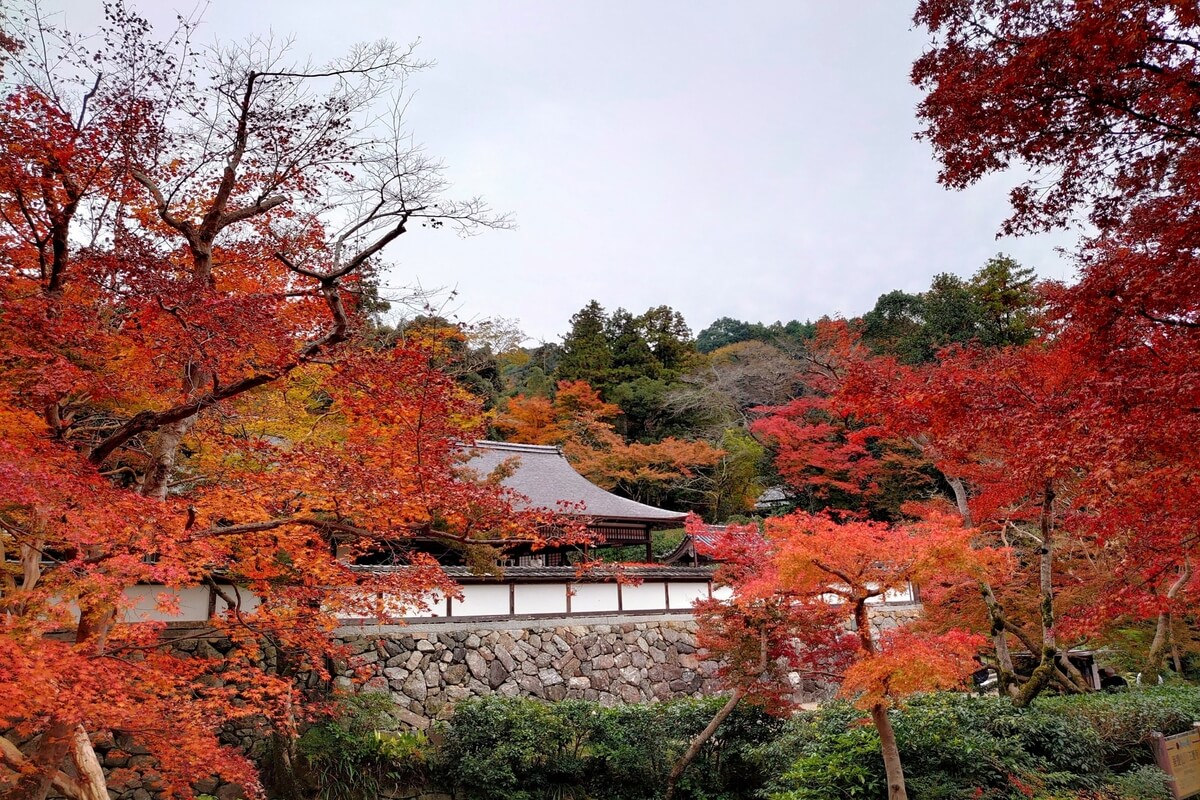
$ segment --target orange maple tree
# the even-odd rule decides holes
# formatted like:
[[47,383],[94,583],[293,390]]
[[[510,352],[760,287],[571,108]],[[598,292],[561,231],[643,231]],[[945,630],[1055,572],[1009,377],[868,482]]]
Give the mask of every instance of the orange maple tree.
[[[687,752],[692,756],[743,696],[767,702],[773,710],[791,709],[792,672],[840,683],[840,691],[868,711],[879,733],[891,800],[907,797],[902,767],[887,709],[914,692],[959,687],[978,666],[974,658],[982,638],[954,629],[938,633],[910,628],[879,632],[871,624],[870,605],[919,581],[957,581],[979,568],[980,553],[970,546],[970,534],[956,518],[939,517],[901,527],[867,521],[841,521],[800,512],[766,520],[761,531],[755,526],[731,526],[709,534],[694,517],[688,525],[720,564],[715,582],[729,595],[697,603],[700,642],[723,661],[722,676],[732,690],[728,702]],[[687,765],[687,753],[672,773],[672,786]]]
[[598,485],[636,500],[652,504],[660,503],[669,492],[679,492],[701,479],[702,471],[716,464],[725,452],[702,441],[691,441],[668,437],[656,443],[625,442],[611,421],[621,412],[617,405],[605,402],[597,391],[585,381],[559,381],[553,401],[543,397],[519,395],[510,399],[494,424],[510,441],[531,444],[558,445],[580,473]]
[[[82,37],[53,27],[33,4],[4,17],[0,119],[0,721],[0,786],[6,799],[39,800],[52,790],[75,800],[108,798],[94,745],[118,735],[149,749],[157,764],[143,782],[186,797],[192,782],[213,773],[257,792],[252,764],[217,739],[223,723],[259,722],[288,737],[300,720],[297,674],[324,676],[338,651],[328,636],[344,617],[384,618],[456,590],[437,565],[406,544],[418,536],[498,549],[550,529],[556,520],[512,512],[511,495],[496,482],[459,480],[460,442],[478,436],[484,419],[478,404],[436,366],[446,359],[446,343],[430,335],[382,348],[370,335],[362,301],[373,289],[383,250],[414,224],[466,228],[505,224],[479,200],[447,200],[440,166],[405,139],[392,92],[420,64],[410,50],[386,41],[360,46],[326,66],[304,65],[271,39],[199,53],[190,43],[193,22],[159,40],[145,21],[116,3],[98,36]],[[161,646],[165,623],[140,621],[147,610],[169,619],[185,591],[199,586],[216,598],[209,632],[232,646],[224,658],[177,658]],[[379,573],[355,570],[333,553],[354,554],[388,547],[407,568]],[[152,608],[137,606],[138,585],[162,586]]]

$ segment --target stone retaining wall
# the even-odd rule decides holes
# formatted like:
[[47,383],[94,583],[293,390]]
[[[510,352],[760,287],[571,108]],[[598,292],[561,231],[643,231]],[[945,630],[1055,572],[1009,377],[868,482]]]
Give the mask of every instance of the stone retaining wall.
[[354,655],[341,667],[336,682],[348,688],[356,671],[367,670],[371,676],[362,686],[363,691],[389,691],[397,705],[397,716],[416,728],[427,728],[432,719],[448,718],[455,703],[465,698],[491,695],[536,697],[547,700],[582,699],[608,704],[644,702],[719,692],[716,661],[702,659],[695,647],[696,622],[689,618],[642,621],[606,621],[595,624],[544,625],[518,628],[478,629],[458,626],[419,630],[403,627],[341,636]]
[[884,604],[869,606],[869,612],[870,620],[876,637],[883,631],[914,621],[920,616],[922,609],[920,604],[907,604]]
[[[660,615],[633,620],[608,618],[562,621],[526,621],[521,628],[515,622],[445,624],[378,627],[360,631],[341,631],[341,638],[353,654],[339,669],[335,682],[349,689],[355,675],[369,674],[361,690],[390,692],[397,706],[397,717],[408,725],[424,729],[435,719],[449,718],[455,703],[463,699],[490,695],[534,697],[547,700],[582,699],[606,704],[647,702],[714,694],[722,691],[715,678],[719,664],[698,654],[695,641],[697,623],[690,617]],[[909,622],[920,614],[920,605],[876,605],[870,609],[872,624],[878,632]],[[796,678],[797,700],[804,703],[828,698],[833,688]]]

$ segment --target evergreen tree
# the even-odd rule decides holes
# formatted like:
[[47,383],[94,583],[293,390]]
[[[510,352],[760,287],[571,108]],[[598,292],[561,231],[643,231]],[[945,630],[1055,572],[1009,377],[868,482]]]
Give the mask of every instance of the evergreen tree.
[[695,345],[697,350],[702,353],[709,353],[723,347],[753,338],[751,327],[749,323],[729,317],[721,317],[698,334]]
[[924,360],[925,356],[921,341],[925,318],[923,297],[898,290],[894,290],[879,297],[874,308],[862,316],[862,339],[874,352],[893,354],[904,363],[917,363]]
[[597,301],[593,300],[571,318],[571,330],[564,338],[562,350],[555,372],[558,381],[584,380],[595,386],[606,384],[613,360],[613,355],[606,329],[607,318],[603,308]]
[[682,315],[665,304],[649,309],[637,318],[636,322],[654,357],[665,372],[675,375],[686,368],[695,355],[696,348],[692,340],[691,332]]
[[928,290],[918,295],[896,290],[880,296],[874,308],[862,317],[862,340],[876,352],[893,355],[903,363],[918,364],[932,361],[940,350],[948,345],[975,342],[988,348],[1027,343],[1035,334],[1035,319],[1040,310],[1040,301],[1035,282],[1034,271],[1001,254],[991,259],[968,281],[946,272],[935,276]]
[[643,377],[658,378],[662,368],[643,332],[641,317],[635,317],[623,308],[618,308],[607,321],[606,328],[612,360],[611,364],[612,368],[607,381],[600,386],[607,396],[610,387]]
[[987,346],[1021,345],[1029,341],[1036,333],[1034,320],[1039,308],[1039,299],[1035,286],[1035,274],[1032,268],[1022,266],[1010,257],[999,254],[987,262],[972,278],[970,287],[980,307],[980,341]]
[[966,343],[981,338],[982,306],[966,281],[952,274],[942,273],[934,277],[929,290],[922,295],[923,323],[918,345],[922,361],[932,360],[939,349],[954,343]]

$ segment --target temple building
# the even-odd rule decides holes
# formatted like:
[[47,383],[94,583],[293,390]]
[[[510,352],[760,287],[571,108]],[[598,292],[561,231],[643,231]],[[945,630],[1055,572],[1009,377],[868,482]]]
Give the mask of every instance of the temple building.
[[[512,473],[502,480],[502,484],[526,498],[518,507],[558,512],[566,508],[586,522],[588,529],[596,535],[596,546],[645,546],[645,562],[654,561],[651,532],[656,528],[681,524],[686,514],[659,508],[618,496],[593,484],[577,472],[557,447],[477,440],[465,465],[484,477],[506,462],[514,462]],[[568,564],[568,552],[561,550],[546,549],[537,552],[513,553],[517,565],[564,566]]]

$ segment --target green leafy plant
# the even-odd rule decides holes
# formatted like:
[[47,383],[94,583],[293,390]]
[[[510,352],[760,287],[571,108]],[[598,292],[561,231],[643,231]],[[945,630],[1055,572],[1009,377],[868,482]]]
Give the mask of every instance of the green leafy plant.
[[[1200,690],[1195,687],[1167,687],[1138,692],[1043,698],[1030,708],[1018,709],[1005,699],[942,693],[918,696],[891,714],[905,767],[910,796],[919,800],[944,800],[967,797],[991,800],[1090,798],[1161,798],[1162,773],[1148,764],[1153,760],[1147,744],[1151,730],[1171,733],[1187,729],[1200,710]],[[875,749],[879,742],[858,711],[841,703],[793,717],[775,740],[765,746],[765,764],[773,776],[768,794],[776,800],[816,800],[820,798],[880,798],[886,795],[883,765]]]
[[1200,716],[1200,690],[1194,686],[1169,685],[1156,687],[1137,688],[1124,692],[1073,697],[1047,697],[1038,706],[1049,712],[1084,721],[1097,733],[1105,762],[1112,768],[1119,770],[1138,764],[1152,763],[1151,752],[1147,744],[1154,730],[1169,735],[1187,731]]
[[[390,732],[391,696],[366,694],[345,700],[339,718],[308,730],[299,746],[315,794],[325,800],[363,800],[390,786],[435,786],[462,800],[643,800],[660,797],[672,763],[723,702],[721,697],[608,707],[585,701],[542,702],[530,699],[494,697],[461,702],[452,718],[431,735]],[[1147,743],[1150,731],[1180,732],[1200,717],[1200,687],[1164,687],[1118,694],[1040,698],[1031,708],[1017,709],[1006,699],[947,692],[916,696],[891,715],[904,762],[913,800],[1163,800],[1164,775],[1154,767]],[[835,702],[781,721],[752,706],[739,707],[708,742],[679,785],[678,795],[689,800],[827,800],[878,800],[886,795],[886,780],[877,735],[864,713],[846,702]]]
[[312,727],[299,738],[298,750],[303,766],[302,777],[323,800],[374,800],[385,787],[398,785],[420,785],[428,779],[426,765],[430,743],[424,733],[388,731],[393,724],[389,713],[394,706],[390,695],[383,693],[364,693],[342,699],[339,716],[329,721]]
[[1143,765],[1123,774],[1114,777],[1104,788],[1112,797],[1121,800],[1171,800],[1170,778],[1162,770],[1153,766]]
[[[575,701],[548,704],[526,699],[489,698],[460,703],[452,720],[438,732],[442,740],[433,765],[433,781],[469,800],[538,800],[563,797],[638,800],[660,796],[671,765],[693,735],[705,725],[723,699],[681,700],[649,705],[625,705],[607,708],[596,703]],[[701,800],[731,800],[753,796],[764,783],[764,746],[779,732],[782,723],[757,709],[746,708],[733,715],[705,748],[681,789],[681,796]]]

